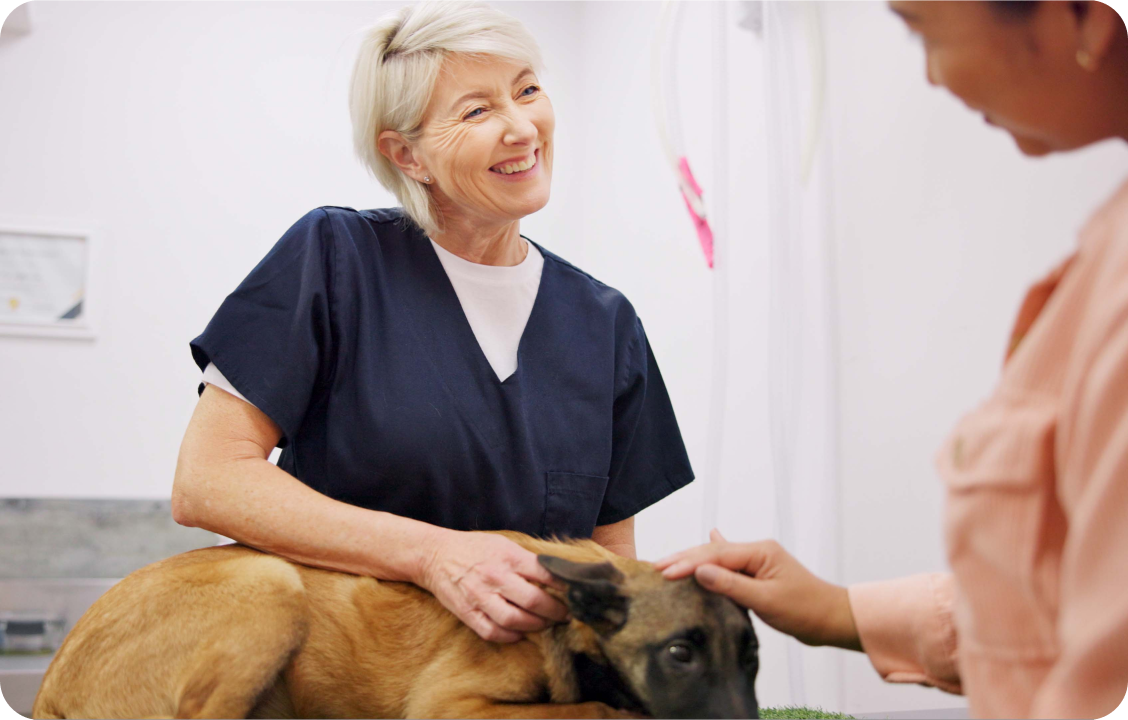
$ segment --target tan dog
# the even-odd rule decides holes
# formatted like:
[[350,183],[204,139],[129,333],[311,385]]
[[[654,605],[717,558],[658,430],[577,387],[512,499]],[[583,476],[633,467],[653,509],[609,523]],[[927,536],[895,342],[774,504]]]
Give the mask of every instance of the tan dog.
[[36,718],[199,717],[401,718],[406,717],[616,717],[623,711],[666,717],[758,717],[753,685],[757,663],[757,645],[747,613],[725,598],[705,592],[691,579],[667,582],[651,565],[618,557],[589,540],[559,544],[508,532],[506,536],[539,555],[540,563],[567,585],[567,593],[553,592],[568,605],[574,619],[508,645],[484,641],[425,591],[412,585],[311,568],[242,546],[207,548],[176,556],[134,572],[99,599],[72,629],[48,670],[32,710]]

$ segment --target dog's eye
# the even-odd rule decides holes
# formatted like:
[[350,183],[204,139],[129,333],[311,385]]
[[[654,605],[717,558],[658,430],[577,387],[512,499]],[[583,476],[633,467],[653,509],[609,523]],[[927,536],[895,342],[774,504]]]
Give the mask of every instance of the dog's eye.
[[693,658],[693,650],[687,645],[678,643],[680,644],[674,644],[668,647],[668,651],[671,658],[680,663],[689,663]]

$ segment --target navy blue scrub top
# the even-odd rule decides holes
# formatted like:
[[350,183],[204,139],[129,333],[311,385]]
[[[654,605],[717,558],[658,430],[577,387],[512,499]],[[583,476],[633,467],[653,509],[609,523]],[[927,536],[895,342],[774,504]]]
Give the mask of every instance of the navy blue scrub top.
[[484,356],[431,242],[397,209],[372,210],[326,207],[309,212],[290,229],[223,304],[190,349],[202,371],[211,360],[234,386],[283,430],[279,466],[315,490],[344,502],[459,530],[515,530],[538,536],[590,537],[595,527],[624,520],[690,482],[693,475],[669,398],[640,321],[624,296],[546,250],[538,294],[519,345],[517,371],[501,382]]

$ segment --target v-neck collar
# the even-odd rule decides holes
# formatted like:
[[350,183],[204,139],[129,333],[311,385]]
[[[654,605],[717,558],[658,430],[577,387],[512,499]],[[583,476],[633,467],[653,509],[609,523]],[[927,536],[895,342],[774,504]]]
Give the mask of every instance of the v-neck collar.
[[439,294],[442,298],[443,315],[451,319],[446,325],[447,329],[465,351],[468,363],[474,365],[477,378],[480,382],[487,382],[500,386],[513,385],[521,375],[523,350],[534,325],[543,293],[545,273],[547,262],[543,262],[545,255],[544,249],[523,235],[521,237],[541,254],[542,266],[536,294],[529,316],[522,331],[517,350],[516,367],[506,378],[498,378],[471,326],[445,267],[439,257],[433,242],[427,237],[425,245],[428,251],[419,254],[429,256],[427,264],[431,271],[437,270],[435,285],[442,288]]
[[524,283],[534,274],[538,275],[543,264],[543,255],[535,245],[522,236],[529,248],[524,259],[515,265],[509,266],[498,266],[476,263],[455,254],[444,248],[433,240],[428,240],[448,275],[467,280],[477,285],[481,284],[495,286],[510,286]]
[[504,379],[499,379],[475,336],[452,284],[438,256],[425,234],[415,231],[404,236],[404,255],[407,266],[404,306],[411,315],[413,330],[441,381],[463,409],[475,408],[484,402],[495,410],[486,417],[475,417],[475,425],[487,434],[489,445],[494,446],[501,442],[501,433],[497,423],[504,414],[501,407],[504,394],[518,390],[524,371],[524,356],[537,331],[544,304],[544,296],[555,268],[549,260],[549,253],[528,238],[524,238],[540,251],[545,260],[533,305],[518,345],[516,370]]

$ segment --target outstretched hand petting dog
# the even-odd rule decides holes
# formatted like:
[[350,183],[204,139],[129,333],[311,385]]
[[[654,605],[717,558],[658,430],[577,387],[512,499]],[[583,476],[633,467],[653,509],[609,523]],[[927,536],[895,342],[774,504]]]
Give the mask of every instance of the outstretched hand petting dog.
[[729,543],[716,529],[710,533],[711,543],[677,553],[654,563],[667,579],[678,579],[692,574],[703,588],[725,595],[753,612],[768,625],[809,645],[828,645],[862,651],[846,588],[829,583],[815,576],[774,540],[746,543]]
[[495,642],[515,642],[523,638],[525,633],[543,630],[551,624],[568,619],[568,609],[536,584],[562,588],[562,584],[539,564],[535,554],[500,535],[443,530],[437,533],[415,583],[430,591],[443,605],[485,640]]

